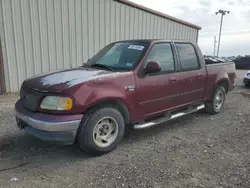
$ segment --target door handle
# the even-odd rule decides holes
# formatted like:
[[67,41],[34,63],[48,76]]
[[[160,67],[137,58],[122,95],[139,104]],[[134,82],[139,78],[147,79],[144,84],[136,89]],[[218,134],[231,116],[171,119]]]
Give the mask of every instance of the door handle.
[[196,77],[197,79],[202,78],[202,75],[201,74],[197,74]]
[[171,83],[176,82],[176,78],[171,78],[170,80],[169,78],[169,83]]

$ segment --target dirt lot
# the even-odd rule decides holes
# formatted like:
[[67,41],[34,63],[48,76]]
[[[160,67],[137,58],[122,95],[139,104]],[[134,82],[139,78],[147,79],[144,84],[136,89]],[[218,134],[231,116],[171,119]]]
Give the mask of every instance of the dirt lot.
[[71,188],[80,187],[84,188],[93,187],[132,187],[153,187],[157,188],[166,187],[210,187],[214,188],[221,187],[250,187],[250,97],[241,93],[245,93],[250,92],[245,89],[242,84],[243,71],[237,71],[238,78],[235,90],[228,95],[226,100],[225,109],[221,114],[213,116],[201,112],[184,117],[150,129],[127,133],[121,145],[113,152],[100,157],[91,157],[80,151],[77,146],[58,146],[42,142],[18,130],[15,125],[13,105],[18,98],[16,95],[0,96],[0,186],[5,188],[10,187],[56,187]]

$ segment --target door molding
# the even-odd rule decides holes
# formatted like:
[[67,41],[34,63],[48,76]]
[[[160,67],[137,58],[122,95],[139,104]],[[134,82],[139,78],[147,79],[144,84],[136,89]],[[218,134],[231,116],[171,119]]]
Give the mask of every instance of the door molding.
[[4,70],[3,55],[2,50],[1,39],[0,42],[0,94],[6,93],[6,86],[5,79]]

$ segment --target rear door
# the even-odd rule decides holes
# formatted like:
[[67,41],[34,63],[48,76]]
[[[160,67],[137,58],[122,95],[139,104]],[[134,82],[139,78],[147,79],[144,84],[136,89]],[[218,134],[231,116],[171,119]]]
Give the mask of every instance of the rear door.
[[191,43],[175,43],[176,50],[178,58],[179,59],[181,80],[180,82],[181,92],[181,98],[182,104],[185,104],[197,102],[203,99],[203,96],[206,85],[206,70],[203,64],[203,66],[202,66],[197,55],[197,53],[194,47]]
[[141,76],[136,76],[137,93],[139,105],[140,112],[147,117],[159,113],[161,113],[180,104],[178,98],[180,94],[180,74],[177,70],[176,62],[173,53],[173,49],[171,43],[156,43],[152,48],[150,52],[143,63],[144,68],[148,62],[153,61],[158,61],[161,65],[161,69],[160,73]]

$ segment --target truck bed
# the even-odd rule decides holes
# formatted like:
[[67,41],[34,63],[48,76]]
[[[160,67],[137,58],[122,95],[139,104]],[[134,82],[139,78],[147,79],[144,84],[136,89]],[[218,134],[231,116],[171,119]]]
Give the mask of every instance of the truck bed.
[[235,71],[235,66],[234,62],[218,62],[220,63],[209,64],[207,65],[206,63],[207,75],[207,85],[206,94],[205,98],[206,98],[210,99],[216,86],[214,85],[222,78],[224,78],[225,82],[226,83],[230,83],[225,87],[227,88],[226,91],[227,92],[231,91],[234,87],[234,81],[236,76]]

